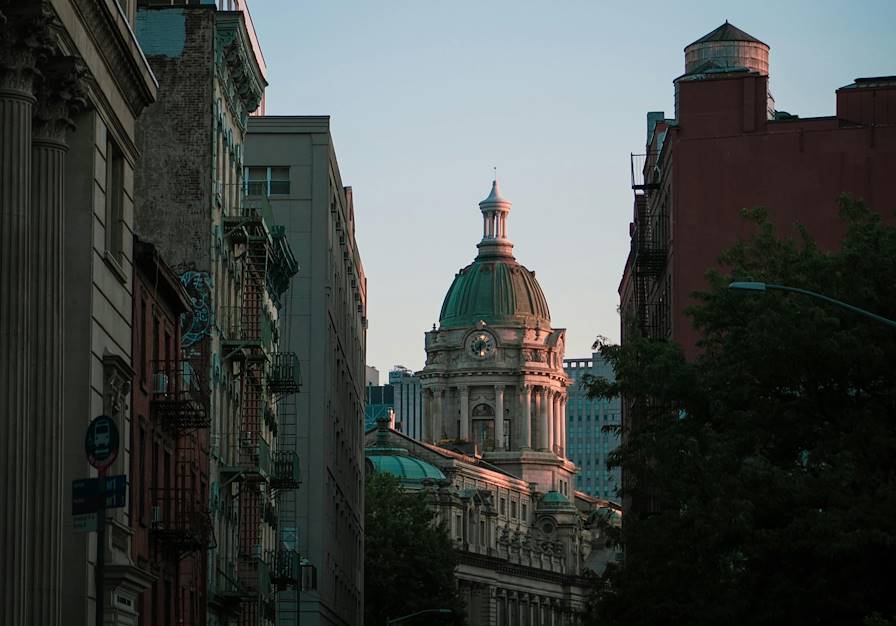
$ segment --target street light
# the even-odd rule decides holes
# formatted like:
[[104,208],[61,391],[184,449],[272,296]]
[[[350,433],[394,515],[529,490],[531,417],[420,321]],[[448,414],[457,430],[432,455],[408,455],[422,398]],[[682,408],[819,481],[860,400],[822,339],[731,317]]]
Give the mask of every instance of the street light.
[[436,609],[427,609],[404,616],[393,619],[387,619],[387,626],[391,626],[420,615],[432,613],[445,614],[454,614],[451,609],[440,608]]
[[821,294],[807,290],[799,288],[767,283],[761,282],[750,282],[737,281],[729,283],[728,289],[751,291],[762,291],[773,290],[786,291],[803,294],[814,298],[819,299],[875,320],[890,326],[896,328],[896,321],[880,316],[860,308]]

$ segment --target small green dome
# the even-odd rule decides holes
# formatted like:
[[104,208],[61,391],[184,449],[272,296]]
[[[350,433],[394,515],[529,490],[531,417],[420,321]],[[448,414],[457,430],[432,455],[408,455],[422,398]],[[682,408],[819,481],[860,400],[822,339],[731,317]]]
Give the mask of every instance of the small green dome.
[[572,502],[565,496],[559,492],[553,490],[545,493],[540,502],[539,508],[556,509],[573,509],[575,508]]
[[550,325],[550,314],[545,297],[535,275],[510,257],[497,258],[478,258],[457,274],[443,302],[440,317],[440,325],[445,328],[473,327],[480,319],[489,324],[521,323],[526,321]]
[[366,458],[370,463],[374,471],[393,474],[405,482],[417,483],[427,479],[444,480],[445,476],[437,467],[425,461],[411,456],[394,454],[375,454],[368,454]]

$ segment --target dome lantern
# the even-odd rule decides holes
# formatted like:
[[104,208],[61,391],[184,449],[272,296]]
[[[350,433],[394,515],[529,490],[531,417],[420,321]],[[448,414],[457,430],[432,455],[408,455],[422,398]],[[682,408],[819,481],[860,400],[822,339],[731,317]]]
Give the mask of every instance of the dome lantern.
[[501,195],[497,179],[494,178],[490,194],[478,204],[483,217],[483,236],[481,241],[477,246],[479,250],[478,258],[497,257],[507,257],[512,258],[512,250],[513,246],[508,237],[507,219],[512,203]]

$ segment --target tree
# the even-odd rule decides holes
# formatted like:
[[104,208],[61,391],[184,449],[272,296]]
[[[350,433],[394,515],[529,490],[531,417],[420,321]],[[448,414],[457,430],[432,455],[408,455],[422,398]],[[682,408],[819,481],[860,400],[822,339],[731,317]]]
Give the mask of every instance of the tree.
[[724,253],[719,261],[728,271],[708,273],[709,289],[698,294],[689,315],[702,336],[700,356],[688,363],[677,344],[636,338],[622,346],[602,344],[600,351],[616,368],[616,383],[592,379],[589,390],[597,396],[623,395],[640,409],[640,416],[611,461],[624,469],[627,497],[654,499],[655,514],[625,517],[621,540],[627,557],[623,566],[611,568],[596,582],[589,612],[592,623],[606,625],[691,624],[896,624],[896,332],[890,327],[801,295],[777,292],[750,294],[726,289],[732,280],[753,280],[801,287],[819,292],[890,318],[896,317],[896,230],[857,202],[844,198],[841,205],[847,231],[839,250],[825,254],[802,228],[795,237],[780,237],[760,209],[744,213],[756,225],[753,236]]
[[365,487],[365,623],[371,626],[385,626],[387,620],[427,609],[446,608],[454,611],[454,616],[427,615],[420,618],[420,623],[464,624],[463,605],[457,592],[454,577],[456,557],[449,534],[444,526],[435,522],[435,514],[427,505],[424,494],[404,491],[397,477],[386,473],[372,472],[367,475]]

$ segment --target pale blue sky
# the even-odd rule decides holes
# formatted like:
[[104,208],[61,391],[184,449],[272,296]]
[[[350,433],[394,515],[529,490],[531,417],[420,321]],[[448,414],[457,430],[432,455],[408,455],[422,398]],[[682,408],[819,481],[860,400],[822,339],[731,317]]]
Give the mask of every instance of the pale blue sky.
[[424,363],[423,334],[437,320],[443,297],[457,271],[473,259],[482,230],[477,203],[488,194],[494,165],[504,193],[514,203],[509,222],[517,260],[535,271],[548,300],[554,326],[568,328],[567,356],[587,356],[597,333],[618,340],[617,287],[629,246],[628,231],[632,205],[627,154],[643,149],[647,110],[673,111],[672,79],[683,72],[683,47],[727,20],[770,45],[771,88],[778,108],[806,117],[834,114],[834,90],[859,76],[896,75],[896,1],[726,2],[467,1],[387,0],[255,0],[250,6],[269,70],[267,114],[329,114],[344,183],[353,186],[359,244],[368,279],[368,363],[380,368],[381,380],[395,363],[419,370]]

